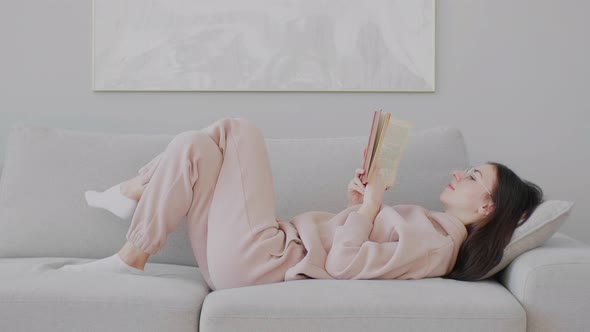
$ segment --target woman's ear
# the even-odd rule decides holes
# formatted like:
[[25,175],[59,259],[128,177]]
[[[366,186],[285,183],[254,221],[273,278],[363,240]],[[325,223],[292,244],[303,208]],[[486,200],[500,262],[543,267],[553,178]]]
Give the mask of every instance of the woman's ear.
[[492,202],[488,202],[483,205],[478,209],[478,213],[482,214],[487,216],[495,210],[495,204]]

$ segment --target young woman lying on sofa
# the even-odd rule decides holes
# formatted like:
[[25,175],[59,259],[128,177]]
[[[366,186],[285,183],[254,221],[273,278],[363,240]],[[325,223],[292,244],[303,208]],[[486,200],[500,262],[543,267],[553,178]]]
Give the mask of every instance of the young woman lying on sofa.
[[491,162],[461,171],[452,171],[450,183],[442,191],[439,197],[445,212],[431,211],[417,205],[400,205],[390,206],[383,204],[383,193],[387,189],[378,171],[366,184],[359,180],[364,170],[358,168],[348,186],[349,206],[338,213],[311,211],[300,213],[288,221],[278,220],[275,215],[273,184],[270,163],[262,133],[251,121],[241,118],[223,118],[202,129],[181,132],[167,145],[166,149],[139,169],[137,176],[113,186],[103,192],[86,191],[88,206],[104,208],[131,222],[126,237],[127,241],[116,254],[89,263],[63,266],[61,271],[106,271],[141,274],[150,256],[158,253],[165,244],[168,236],[186,215],[188,234],[199,269],[212,290],[304,279],[412,279],[443,277],[461,280],[478,280],[498,263],[517,226],[528,218],[543,200],[543,192],[538,186],[521,178],[503,164]]

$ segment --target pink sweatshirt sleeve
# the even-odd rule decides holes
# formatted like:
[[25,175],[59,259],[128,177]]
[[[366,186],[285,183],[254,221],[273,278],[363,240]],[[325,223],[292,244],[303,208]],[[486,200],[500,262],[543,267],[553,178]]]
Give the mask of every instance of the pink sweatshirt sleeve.
[[[413,230],[400,230],[400,242],[388,242],[378,243],[369,240],[369,235],[374,225],[367,216],[354,211],[348,215],[344,224],[336,228],[332,245],[327,255],[325,267],[327,272],[336,279],[377,279],[404,273],[409,269],[426,269],[428,262],[428,253],[431,248],[419,244]],[[401,241],[405,242],[402,247]]]

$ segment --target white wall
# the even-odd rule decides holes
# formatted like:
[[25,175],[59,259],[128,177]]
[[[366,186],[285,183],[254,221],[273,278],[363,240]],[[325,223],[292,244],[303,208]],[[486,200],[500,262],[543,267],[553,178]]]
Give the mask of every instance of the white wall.
[[213,92],[91,92],[91,1],[58,0],[48,1],[3,1],[0,12],[0,160],[4,154],[4,143],[10,127],[16,120],[65,128],[138,133],[175,133],[204,126],[218,118],[228,116],[247,117],[258,123],[267,137],[310,137],[367,135],[371,111],[382,108],[398,117],[414,120],[417,130],[440,125],[453,125],[463,130],[474,165],[490,160],[506,164],[522,176],[540,185],[548,198],[576,201],[571,217],[559,231],[590,244],[590,211],[588,195],[590,180],[590,135],[589,60],[590,2],[579,0],[550,1],[546,0],[446,0],[437,2],[436,93],[379,93],[291,92],[285,93]]

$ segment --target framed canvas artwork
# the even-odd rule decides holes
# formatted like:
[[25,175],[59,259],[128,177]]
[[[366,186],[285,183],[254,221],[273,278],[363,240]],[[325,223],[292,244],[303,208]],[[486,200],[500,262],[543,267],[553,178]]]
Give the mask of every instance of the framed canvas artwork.
[[435,0],[248,0],[93,0],[93,18],[92,83],[94,91],[360,91],[402,91],[435,92]]

